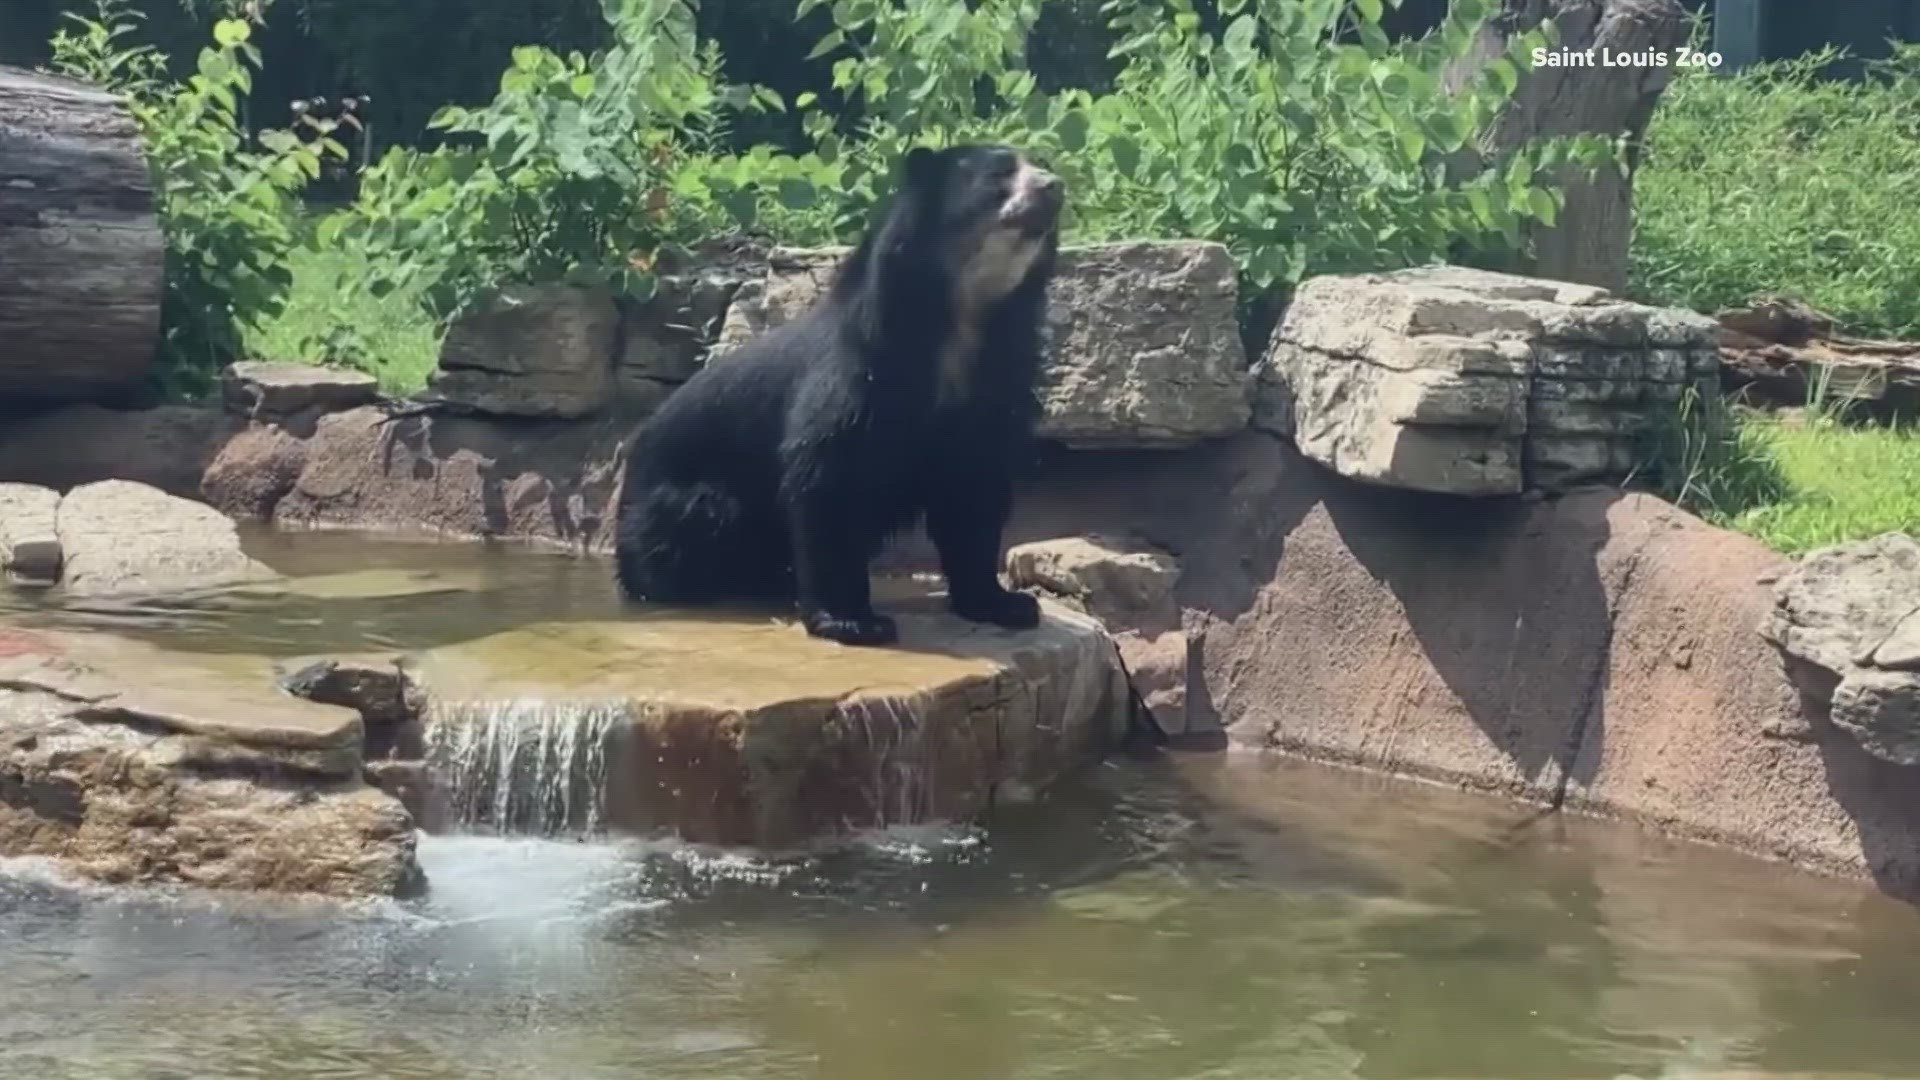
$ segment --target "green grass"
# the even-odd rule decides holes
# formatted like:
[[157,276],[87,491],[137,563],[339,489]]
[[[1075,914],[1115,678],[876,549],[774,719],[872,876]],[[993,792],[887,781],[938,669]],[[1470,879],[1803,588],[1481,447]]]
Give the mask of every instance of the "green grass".
[[1783,489],[1774,500],[1750,506],[1726,516],[1723,523],[1780,551],[1794,553],[1898,530],[1920,536],[1920,429],[1913,426],[1850,426],[1816,414],[1801,423],[1759,418],[1744,421],[1745,432],[1756,447],[1771,457]]
[[423,388],[437,361],[440,334],[433,322],[411,297],[397,293],[379,299],[357,284],[367,275],[353,257],[337,251],[317,252],[305,248],[297,250],[292,267],[293,285],[287,306],[280,316],[248,337],[248,352],[257,358],[325,363],[333,361],[306,342],[323,340],[329,328],[349,319],[370,339],[372,360],[356,365],[378,378],[384,392],[401,396]]
[[1920,48],[1911,48],[1864,81],[1821,81],[1816,73],[1829,54],[1763,66],[1732,76],[1687,73],[1665,92],[1649,128],[1645,158],[1635,180],[1636,229],[1631,254],[1632,291],[1641,299],[1711,311],[1771,293],[1795,296],[1834,316],[1855,333],[1920,337],[1920,114]]

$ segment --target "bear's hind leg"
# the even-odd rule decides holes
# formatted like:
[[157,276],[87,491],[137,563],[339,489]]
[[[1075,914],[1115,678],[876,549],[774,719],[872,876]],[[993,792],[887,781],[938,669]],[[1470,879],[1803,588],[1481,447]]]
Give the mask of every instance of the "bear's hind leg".
[[794,596],[790,554],[778,528],[767,525],[756,527],[737,498],[708,484],[656,483],[626,508],[618,525],[616,547],[617,573],[623,593],[631,600],[670,604],[735,601],[790,602]]

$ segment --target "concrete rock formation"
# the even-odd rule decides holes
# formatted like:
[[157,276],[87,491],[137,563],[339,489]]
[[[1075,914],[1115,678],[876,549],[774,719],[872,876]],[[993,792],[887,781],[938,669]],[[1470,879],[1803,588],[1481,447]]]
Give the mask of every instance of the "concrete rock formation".
[[491,305],[455,320],[443,342],[439,366],[430,383],[430,397],[460,408],[493,415],[576,418],[600,413],[613,400],[613,349],[619,333],[620,313],[611,295],[603,289],[574,286],[545,286],[505,290]]
[[400,802],[362,781],[361,720],[350,710],[306,702],[274,689],[267,670],[237,672],[130,640],[97,633],[78,635],[0,627],[0,855],[48,857],[89,878],[112,883],[166,884],[349,897],[408,895],[422,887],[412,820]]
[[26,484],[0,483],[0,581],[39,585],[52,584],[59,579],[64,554],[55,525],[59,494],[50,489]]
[[[1177,447],[1229,435],[1245,429],[1251,414],[1250,380],[1237,322],[1237,277],[1231,257],[1223,246],[1198,240],[1087,245],[1062,248],[1052,289],[1046,330],[1047,352],[1039,393],[1043,409],[1037,435],[1080,448]],[[765,279],[742,286],[727,314],[715,355],[806,310],[825,290],[845,249],[774,249]]]
[[1476,496],[1506,495],[1625,475],[1634,467],[1638,445],[1675,411],[1690,385],[1711,393],[1717,376],[1716,323],[1695,313],[1623,302],[1599,288],[1451,267],[1430,267],[1389,273],[1315,278],[1300,285],[1257,370],[1255,425],[1292,439],[1305,455],[1352,479],[1413,490]]
[[234,414],[252,419],[287,417],[309,412],[331,412],[372,404],[378,397],[378,382],[370,374],[292,362],[244,361],[232,364],[222,372],[222,390],[225,407]]
[[738,291],[749,283],[764,279],[767,269],[767,249],[763,245],[745,238],[727,238],[699,246],[682,258],[660,267],[654,294],[644,301],[625,305],[622,324],[622,340],[615,370],[617,408],[626,415],[646,416],[701,367],[721,334],[722,325]]
[[1809,697],[1827,708],[1832,723],[1856,739],[1867,752],[1897,765],[1920,765],[1920,544],[1904,534],[1891,533],[1863,542],[1840,545],[1810,552],[1775,584],[1775,603],[1761,631],[1765,637],[1797,662],[1796,681]]
[[1007,574],[1014,588],[1037,590],[1090,613],[1113,635],[1134,688],[1164,731],[1184,735],[1191,727],[1186,704],[1191,651],[1173,591],[1180,575],[1180,563],[1165,551],[1132,537],[1094,534],[1016,544],[1007,553]]

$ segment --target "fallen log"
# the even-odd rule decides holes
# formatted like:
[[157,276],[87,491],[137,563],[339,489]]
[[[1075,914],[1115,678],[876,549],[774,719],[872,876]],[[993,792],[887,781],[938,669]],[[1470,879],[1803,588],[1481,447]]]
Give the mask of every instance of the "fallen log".
[[111,399],[143,383],[152,366],[160,331],[164,244],[155,213],[150,177],[135,122],[116,96],[77,81],[0,64],[0,405]]

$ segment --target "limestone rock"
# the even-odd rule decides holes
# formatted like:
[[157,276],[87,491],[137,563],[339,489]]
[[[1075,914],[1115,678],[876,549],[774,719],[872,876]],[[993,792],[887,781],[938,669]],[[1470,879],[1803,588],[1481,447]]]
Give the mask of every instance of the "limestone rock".
[[701,245],[678,264],[660,266],[655,294],[642,303],[628,305],[622,316],[623,342],[615,373],[617,403],[627,415],[649,415],[677,385],[687,380],[702,366],[721,335],[725,319],[736,294],[747,282],[763,280],[767,271],[766,247],[747,239],[733,238]]
[[62,564],[62,549],[56,529],[56,516],[60,496],[50,489],[24,484],[0,483],[0,580],[49,585],[58,579]]
[[401,803],[360,779],[360,720],[348,710],[313,704],[276,692],[262,671],[236,672],[205,666],[200,659],[101,634],[64,635],[35,631],[6,631],[8,647],[0,657],[0,855],[50,857],[95,880],[350,896],[402,896],[421,888],[412,821]]
[[1298,288],[1258,369],[1254,425],[1293,439],[1304,454],[1352,479],[1415,490],[1476,496],[1503,495],[1623,475],[1634,466],[1636,447],[1675,406],[1690,385],[1710,392],[1717,363],[1715,322],[1691,312],[1628,303],[1594,287],[1446,266],[1387,273],[1313,278]]
[[1129,537],[1092,534],[1023,543],[1007,551],[1007,574],[1014,588],[1038,589],[1090,613],[1113,635],[1132,686],[1164,731],[1183,734],[1189,726],[1186,707],[1189,645],[1172,589],[1179,576],[1179,564],[1169,553]]
[[126,595],[210,588],[274,578],[273,571],[244,553],[234,523],[214,509],[131,481],[109,480],[76,487],[60,502],[56,527],[64,555],[63,590],[70,596]]
[[1006,559],[1009,577],[1015,588],[1034,588],[1080,601],[1087,611],[1115,631],[1144,625],[1165,626],[1179,622],[1171,591],[1179,573],[1178,563],[1164,551],[1130,538],[1095,534],[1017,544],[1009,549]]
[[230,412],[253,419],[290,416],[308,411],[323,412],[339,411],[373,403],[378,397],[378,382],[373,376],[363,373],[300,363],[268,361],[243,361],[232,364],[222,372],[223,401]]
[[[1237,322],[1237,281],[1231,255],[1219,244],[1197,241],[1166,241],[1075,246],[1062,249],[1049,299],[1045,359],[1038,388],[1043,410],[1038,435],[1078,448],[1150,448],[1188,445],[1244,430],[1251,414],[1251,384]],[[716,355],[804,311],[824,294],[845,248],[807,250],[774,249],[766,279],[741,287],[728,312]]]
[[499,415],[578,418],[602,412],[613,399],[614,346],[619,332],[620,313],[611,295],[602,289],[570,286],[507,289],[493,304],[455,320],[444,340],[438,370],[431,381],[430,397],[476,412]]
[[[900,620],[899,647],[858,650],[815,639],[790,622],[670,610],[618,621],[537,624],[409,659],[428,697],[428,752],[449,789],[434,796],[455,822],[520,830],[605,828],[626,833],[668,832],[688,841],[782,847],[888,825],[970,818],[985,812],[1001,789],[1036,789],[1091,759],[1122,732],[1126,700],[1108,636],[1092,620],[1047,603],[1041,627],[1018,633],[967,623],[945,612],[943,598],[912,590],[878,597],[877,606]],[[499,819],[496,782],[503,773],[522,776],[515,795]]]
[[1831,685],[1830,715],[1834,725],[1854,736],[1869,753],[1898,764],[1920,764],[1920,671],[1915,671],[1915,625],[1920,622],[1920,543],[1901,533],[1891,533],[1866,541],[1826,548],[1808,554],[1775,585],[1775,604],[1761,633],[1789,656],[1825,673],[1802,687],[1821,695]]

